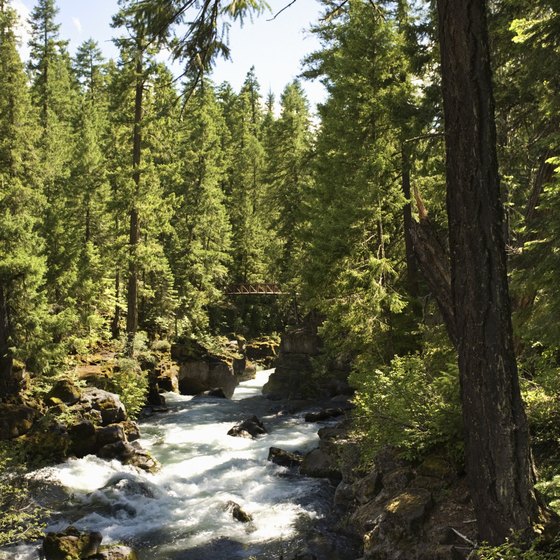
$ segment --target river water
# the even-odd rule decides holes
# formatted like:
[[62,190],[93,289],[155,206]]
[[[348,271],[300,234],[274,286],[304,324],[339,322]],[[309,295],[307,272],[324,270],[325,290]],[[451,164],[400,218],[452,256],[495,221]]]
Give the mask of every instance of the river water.
[[[141,444],[157,458],[163,467],[155,474],[139,473],[136,469],[90,456],[36,471],[32,476],[55,487],[63,486],[68,498],[55,514],[49,530],[61,530],[71,523],[80,529],[100,531],[104,537],[104,544],[113,541],[127,543],[137,549],[140,560],[185,560],[288,559],[304,547],[311,535],[327,516],[332,498],[333,489],[327,481],[305,478],[267,460],[269,448],[275,446],[287,450],[304,452],[318,445],[317,424],[303,422],[303,414],[286,414],[283,403],[269,401],[261,396],[261,389],[272,371],[258,372],[256,379],[240,383],[232,400],[188,397],[174,394],[165,394],[170,412],[155,415],[141,424]],[[256,439],[246,439],[228,436],[227,431],[237,422],[254,414],[262,420],[269,433]],[[234,501],[254,519],[249,524],[236,521],[227,507],[228,501]],[[37,547],[21,547],[11,551],[9,558],[29,560],[38,558]]]

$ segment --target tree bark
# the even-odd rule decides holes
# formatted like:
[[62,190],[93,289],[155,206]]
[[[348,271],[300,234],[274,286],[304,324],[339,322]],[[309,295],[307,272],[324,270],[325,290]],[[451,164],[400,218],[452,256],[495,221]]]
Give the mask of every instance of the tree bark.
[[407,287],[409,294],[413,297],[417,297],[419,293],[419,283],[418,264],[413,246],[412,231],[412,212],[410,199],[411,199],[410,165],[409,150],[405,142],[402,146],[402,171],[401,186],[403,194],[407,202],[403,208],[404,235],[407,271]]
[[521,398],[513,342],[503,229],[503,209],[500,199],[493,97],[489,56],[485,0],[438,0],[438,4],[446,142],[447,198],[451,262],[451,286],[456,329],[465,434],[465,456],[471,494],[475,507],[480,537],[493,544],[501,543],[514,531],[529,535],[541,518],[541,510],[533,488],[535,477],[529,443],[528,426]]
[[13,357],[10,348],[9,338],[10,336],[10,325],[8,305],[6,292],[4,287],[0,285],[0,399],[4,399],[13,395],[17,394],[19,389],[17,379],[14,378],[13,371]]
[[426,216],[417,221],[411,219],[410,226],[410,233],[415,255],[423,275],[433,296],[436,301],[446,327],[448,335],[453,345],[457,348],[458,342],[451,290],[451,280],[448,250],[438,237],[432,222]]
[[127,298],[127,328],[128,350],[129,355],[133,355],[133,345],[138,326],[138,264],[137,253],[140,236],[139,214],[137,206],[137,198],[140,188],[141,173],[140,169],[141,159],[141,146],[142,140],[141,131],[143,108],[143,52],[140,43],[138,47],[136,66],[135,107],[133,137],[133,178],[135,185],[135,194],[132,203],[129,218],[129,264]]

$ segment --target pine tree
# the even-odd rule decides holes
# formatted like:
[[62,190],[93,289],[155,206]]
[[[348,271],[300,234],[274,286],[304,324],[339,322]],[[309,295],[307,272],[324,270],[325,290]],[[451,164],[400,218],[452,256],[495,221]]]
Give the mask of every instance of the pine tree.
[[222,148],[227,131],[221,109],[217,102],[213,86],[208,80],[201,80],[186,105],[181,126],[182,131],[179,152],[181,180],[176,189],[176,201],[173,219],[173,235],[170,241],[170,258],[175,277],[175,285],[179,300],[177,314],[180,334],[199,334],[207,331],[210,325],[209,310],[220,303],[229,271],[231,244],[231,229],[225,205],[225,196],[222,190],[228,159]]
[[15,31],[17,20],[15,12],[6,1],[2,0],[0,4],[0,256],[0,400],[17,393],[19,388],[12,371],[13,357],[26,358],[30,343],[29,339],[34,327],[38,329],[41,319],[40,315],[43,304],[41,289],[45,267],[41,254],[42,242],[37,233],[37,213],[42,204],[37,163],[34,157],[34,151],[38,130],[35,113],[32,109],[23,65],[18,55]]
[[32,82],[32,98],[40,113],[41,131],[39,150],[46,203],[41,224],[41,233],[44,238],[47,257],[47,285],[49,289],[49,297],[53,310],[60,320],[55,337],[59,338],[74,330],[76,318],[73,307],[74,302],[72,290],[76,282],[78,246],[71,228],[65,228],[72,206],[72,190],[69,180],[73,141],[73,122],[75,118],[77,95],[69,56],[66,50],[66,42],[59,40],[58,35],[59,26],[55,22],[57,11],[54,0],[41,0],[30,15],[31,35],[31,55],[29,66]]
[[[275,231],[279,250],[274,259],[272,277],[285,286],[292,284],[294,292],[301,274],[302,256],[302,231],[304,219],[303,203],[312,186],[312,139],[310,115],[307,101],[299,82],[295,81],[286,87],[281,97],[281,113],[279,119],[270,125],[270,129],[267,152],[268,158],[268,179],[267,208],[269,215],[273,217],[272,227]],[[267,118],[271,116],[271,103],[269,103]]]

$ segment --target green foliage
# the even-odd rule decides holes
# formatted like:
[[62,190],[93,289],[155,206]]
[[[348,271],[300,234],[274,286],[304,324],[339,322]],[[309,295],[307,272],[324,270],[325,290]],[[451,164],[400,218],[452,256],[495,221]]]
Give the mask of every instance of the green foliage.
[[148,389],[148,378],[146,373],[141,370],[136,360],[128,358],[120,358],[117,362],[115,370],[110,379],[108,389],[109,390],[119,395],[126,408],[128,414],[132,419],[136,418],[144,405],[146,401],[146,396]]
[[390,364],[372,370],[364,359],[358,361],[351,376],[351,383],[358,389],[354,401],[357,407],[355,415],[357,429],[364,439],[364,446],[369,457],[382,447],[388,444],[397,447],[407,459],[418,459],[434,448],[444,448],[456,459],[460,459],[462,434],[458,374],[454,352],[443,343],[441,335],[435,345],[425,344],[422,353],[394,357]]
[[536,538],[529,546],[521,544],[513,538],[502,545],[494,547],[488,546],[483,546],[477,549],[475,558],[479,560],[556,560],[560,552],[560,537],[557,536],[551,543],[543,538]]
[[22,453],[22,444],[11,442],[0,442],[0,510],[2,514],[0,518],[0,547],[16,543],[25,540],[32,540],[41,537],[45,524],[46,511],[32,501],[22,467],[25,463],[25,457]]

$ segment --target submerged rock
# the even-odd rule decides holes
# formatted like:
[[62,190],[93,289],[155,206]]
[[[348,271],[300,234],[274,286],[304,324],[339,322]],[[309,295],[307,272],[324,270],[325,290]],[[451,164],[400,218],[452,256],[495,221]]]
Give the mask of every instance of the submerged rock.
[[240,522],[244,523],[248,523],[253,520],[252,516],[243,510],[240,505],[233,501],[228,501],[226,505],[226,510],[231,512],[234,519]]
[[266,434],[267,431],[264,425],[256,416],[253,416],[237,424],[228,431],[227,434],[234,437],[255,438],[260,435]]
[[289,467],[295,467],[301,465],[303,457],[300,453],[296,452],[294,453],[286,451],[276,447],[270,447],[269,451],[268,460],[280,466]]

